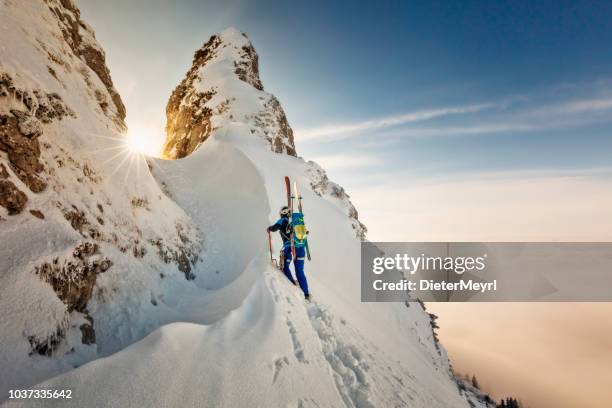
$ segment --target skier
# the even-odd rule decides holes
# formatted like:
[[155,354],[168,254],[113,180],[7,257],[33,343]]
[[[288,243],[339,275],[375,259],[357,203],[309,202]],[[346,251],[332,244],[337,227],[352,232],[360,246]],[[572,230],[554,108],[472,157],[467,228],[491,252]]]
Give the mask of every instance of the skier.
[[[283,241],[282,257],[283,261],[283,272],[288,279],[296,286],[296,282],[291,273],[290,266],[292,258],[292,227],[289,219],[290,211],[289,207],[284,206],[279,210],[280,219],[274,224],[266,229],[270,232],[279,231],[281,237]],[[307,280],[304,271],[305,248],[296,246],[295,253],[294,268],[298,283],[304,294],[306,300],[310,299]]]

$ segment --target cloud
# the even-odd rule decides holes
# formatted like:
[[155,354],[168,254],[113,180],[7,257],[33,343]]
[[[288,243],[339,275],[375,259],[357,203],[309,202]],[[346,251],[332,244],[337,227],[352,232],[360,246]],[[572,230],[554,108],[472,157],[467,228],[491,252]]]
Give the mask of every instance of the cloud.
[[[474,373],[487,390],[493,390],[493,397],[519,396],[527,406],[564,408],[583,407],[609,407],[612,399],[612,389],[602,385],[612,383],[612,354],[609,347],[612,342],[612,326],[600,323],[608,320],[612,309],[611,303],[431,303],[426,306],[440,317],[440,338],[448,351],[454,367],[460,372]],[[576,373],[588,373],[591,375],[576,375]]]
[[327,170],[340,170],[353,169],[362,167],[366,167],[378,164],[383,161],[380,157],[371,155],[339,154],[331,155],[316,156],[311,159]]
[[524,113],[520,112],[507,118],[502,122],[494,122],[490,119],[473,121],[471,125],[450,126],[406,127],[383,133],[387,137],[393,136],[412,137],[449,136],[528,132],[556,129],[569,129],[610,120],[607,116],[592,117],[584,115],[588,113],[596,113],[612,109],[612,99],[592,99],[590,100],[582,100],[559,104],[544,108],[537,108]]
[[[525,117],[532,119],[551,118],[555,118],[566,119],[571,117],[580,119],[582,117],[583,121],[588,118],[588,114],[595,114],[607,111],[612,109],[612,98],[606,97],[601,98],[596,98],[578,99],[549,104],[544,104],[532,108],[525,112]],[[589,117],[592,119],[592,115]]]
[[[532,96],[508,97],[495,102],[469,105],[417,110],[403,114],[380,117],[358,122],[323,125],[309,129],[297,130],[296,133],[300,141],[315,142],[333,138],[346,138],[361,135],[366,131],[376,131],[376,135],[419,137],[488,134],[515,132],[524,132],[581,126],[609,120],[608,116],[594,115],[612,110],[612,97],[596,97],[561,101],[554,103],[545,100],[541,94]],[[477,114],[495,107],[495,117],[471,116],[475,118],[467,124],[448,125],[414,126],[416,123],[451,115],[457,115],[460,119],[462,115]],[[498,115],[503,111],[503,116]]]
[[478,104],[474,105],[460,106],[425,110],[420,110],[397,115],[387,116],[380,118],[354,123],[327,125],[321,127],[299,131],[296,132],[301,140],[309,140],[323,138],[331,136],[356,133],[368,130],[380,129],[384,128],[412,123],[454,114],[465,114],[478,112],[491,107],[491,104]]
[[480,124],[461,126],[444,126],[422,127],[417,128],[413,127],[400,129],[394,132],[387,132],[384,136],[399,136],[418,137],[441,136],[464,135],[472,135],[511,132],[526,132],[545,129],[555,126],[554,124],[539,124],[517,123],[480,123]]
[[592,99],[580,100],[567,103],[560,105],[558,109],[560,113],[577,113],[599,111],[612,109],[612,98],[601,98],[599,99]]

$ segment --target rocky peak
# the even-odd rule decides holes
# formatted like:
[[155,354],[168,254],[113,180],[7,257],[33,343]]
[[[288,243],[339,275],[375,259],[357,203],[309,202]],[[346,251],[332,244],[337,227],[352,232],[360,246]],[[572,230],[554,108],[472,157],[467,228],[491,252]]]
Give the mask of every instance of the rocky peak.
[[[213,35],[194,55],[192,66],[183,80],[172,93],[166,108],[167,120],[166,129],[167,137],[162,153],[166,159],[179,159],[187,156],[193,152],[215,131],[235,123],[248,126],[252,136],[265,140],[273,152],[297,156],[294,141],[293,133],[281,104],[275,96],[264,91],[259,75],[259,65],[258,56],[248,37],[235,28],[229,28],[220,33]],[[367,229],[358,219],[357,211],[343,188],[329,180],[324,170],[311,161],[308,165],[307,174],[311,181],[311,187],[316,194],[330,198],[337,202],[350,219],[356,236],[364,240]]]
[[218,36],[220,43],[229,48],[231,57],[234,59],[233,64],[235,69],[234,72],[239,79],[251,85],[258,90],[263,91],[263,86],[259,77],[259,57],[250,41],[246,35],[233,27],[229,27],[222,32]]
[[259,75],[259,62],[258,55],[247,36],[235,28],[231,27],[222,32],[214,35],[194,54],[192,66],[181,83],[177,86],[170,97],[166,109],[167,120],[166,129],[167,138],[162,153],[165,158],[176,159],[189,155],[216,130],[231,122],[240,122],[251,126],[251,133],[261,137],[267,141],[274,152],[296,156],[292,129],[278,100],[272,95],[265,92]]

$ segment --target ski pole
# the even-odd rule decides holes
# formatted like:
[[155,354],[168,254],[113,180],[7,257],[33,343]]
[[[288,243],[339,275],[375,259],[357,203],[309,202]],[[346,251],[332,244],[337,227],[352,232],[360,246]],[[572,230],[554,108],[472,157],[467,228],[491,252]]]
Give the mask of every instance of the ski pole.
[[270,231],[268,230],[267,232],[268,236],[269,245],[270,257],[272,263],[273,261],[273,254],[272,243]]

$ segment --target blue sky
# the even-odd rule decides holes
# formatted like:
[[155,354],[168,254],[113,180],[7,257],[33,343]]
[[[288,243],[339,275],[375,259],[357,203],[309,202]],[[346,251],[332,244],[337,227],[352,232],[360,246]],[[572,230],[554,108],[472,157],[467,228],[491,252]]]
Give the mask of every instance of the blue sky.
[[[456,2],[354,2],[345,5],[340,2],[167,2],[163,1],[99,2],[88,0],[79,2],[86,18],[91,21],[108,54],[109,64],[119,88],[126,88],[129,117],[162,113],[168,96],[189,66],[193,52],[212,34],[232,24],[250,35],[261,57],[262,78],[267,89],[279,97],[297,134],[302,154],[318,156],[338,144],[351,154],[372,153],[370,140],[385,139],[389,144],[379,148],[382,154],[404,152],[415,168],[425,164],[430,171],[467,170],[474,166],[489,168],[591,167],[606,166],[612,145],[609,115],[612,109],[599,109],[599,116],[588,110],[571,115],[563,126],[564,112],[532,118],[540,123],[533,131],[485,132],[458,137],[400,137],[401,129],[461,125],[517,124],[528,111],[578,100],[612,100],[612,53],[609,48],[612,37],[612,4],[603,2],[598,5],[575,2],[496,2],[478,1]],[[489,103],[492,107],[468,114],[443,115],[417,123],[366,130],[358,137],[316,140],[299,140],[300,133],[332,124],[356,123],[423,110],[468,106]],[[590,114],[593,123],[583,118]]]
[[[80,0],[79,5],[105,49],[114,80],[128,108],[128,126],[146,127],[153,139],[163,140],[164,110],[168,96],[190,66],[193,52],[214,33],[233,25],[248,34],[260,55],[261,75],[265,88],[278,96],[295,131],[298,153],[319,162],[352,194],[368,225],[377,224],[382,211],[371,198],[374,188],[405,191],[417,184],[497,179],[498,183],[536,177],[610,179],[612,144],[612,2],[593,3],[564,1],[514,2],[465,1],[461,2],[407,1],[370,2],[202,1],[108,1]],[[375,236],[384,237],[383,228],[374,226]],[[568,193],[582,194],[579,187],[568,187]],[[497,185],[482,184],[483,193]]]
[[[612,2],[568,1],[495,2],[491,1],[386,1],[382,2],[288,1],[243,1],[77,0],[85,19],[92,24],[104,49],[116,85],[128,109],[128,126],[144,128],[161,145],[167,98],[189,68],[195,51],[214,33],[233,25],[249,35],[260,56],[260,71],[265,88],[279,98],[296,133],[297,152],[324,165],[333,180],[347,188],[372,241],[612,241],[612,48]],[[587,384],[576,386],[575,375],[558,364],[583,357],[563,352],[582,347],[577,343],[550,354],[550,339],[576,339],[568,336],[566,324],[551,328],[549,314],[539,320],[530,313],[514,313],[515,307],[495,311],[499,321],[517,328],[516,333],[532,333],[532,326],[546,328],[549,337],[532,338],[527,356],[515,347],[506,347],[495,360],[497,343],[476,338],[491,331],[490,321],[483,308],[457,309],[458,315],[436,309],[445,326],[465,334],[442,339],[447,344],[470,345],[477,353],[453,352],[453,364],[459,371],[474,372],[488,383],[494,393],[510,391],[534,406],[571,406],[557,389],[576,390],[587,400],[594,397]],[[541,373],[569,374],[555,383],[550,392],[541,389]],[[537,370],[515,362],[524,360],[539,361]],[[566,315],[553,308],[550,315]],[[474,315],[476,323],[464,319]]]

